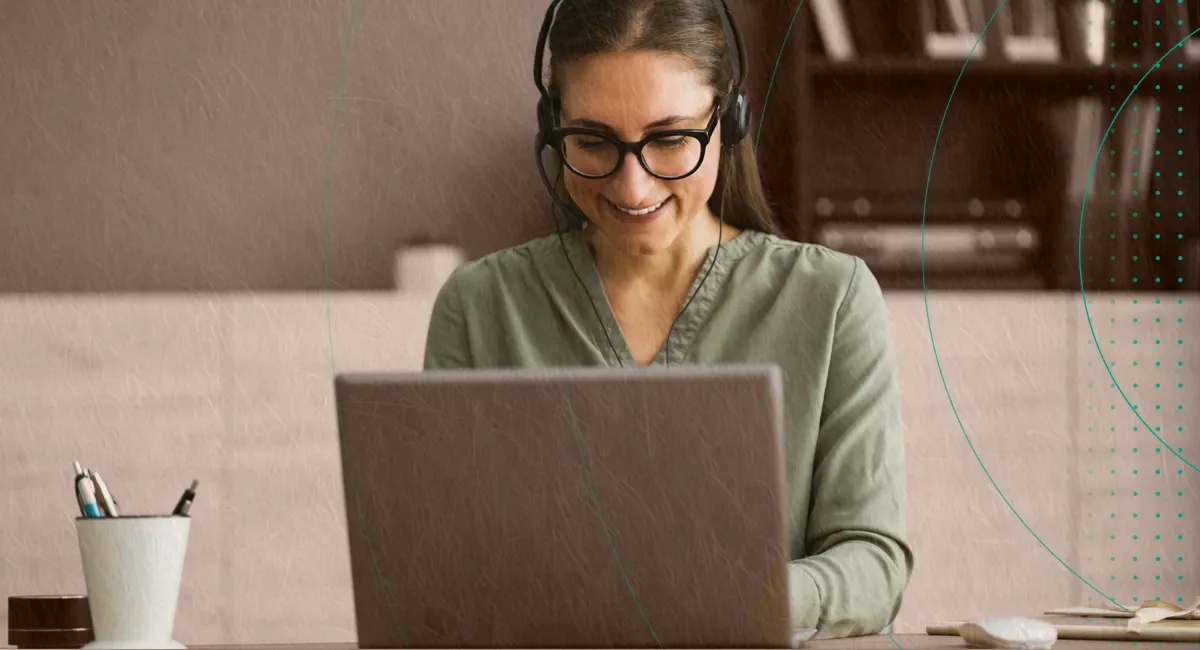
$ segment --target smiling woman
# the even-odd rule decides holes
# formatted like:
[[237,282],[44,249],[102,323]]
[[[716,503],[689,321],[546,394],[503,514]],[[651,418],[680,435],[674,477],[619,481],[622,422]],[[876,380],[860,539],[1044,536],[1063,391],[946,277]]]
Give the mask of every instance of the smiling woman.
[[538,112],[540,171],[561,217],[559,233],[492,254],[459,267],[439,292],[429,330],[425,363],[427,369],[566,366],[766,363],[779,365],[783,376],[788,460],[791,617],[796,629],[818,628],[820,638],[878,633],[896,616],[914,561],[905,539],[905,478],[896,376],[882,294],[875,277],[859,259],[818,246],[781,240],[764,195],[748,133],[750,123],[736,32],[721,0],[574,0],[552,4],[543,33],[551,55],[549,84],[543,85],[539,42],[535,77],[542,96]]
[[[690,233],[699,236],[701,245],[717,241],[718,212],[707,205],[714,193],[721,156],[704,156],[708,138],[721,139],[718,121],[720,106],[705,79],[683,57],[636,51],[595,55],[569,64],[564,75],[576,81],[564,85],[561,102],[562,138],[560,148],[564,162],[574,173],[563,176],[568,195],[596,227],[592,241],[603,250],[635,256],[648,256],[672,250],[680,238]],[[637,164],[623,165],[627,149],[636,149]],[[570,127],[587,127],[601,132],[595,133],[571,131]],[[696,133],[662,132],[666,129],[688,129]],[[736,228],[730,228],[729,237],[736,236]]]
[[[744,228],[779,236],[780,232],[761,185],[751,140],[745,136],[750,124],[743,104],[739,106],[740,58],[731,31],[724,28],[718,2],[573,2],[555,18],[549,40],[551,61],[548,91],[561,137],[558,149],[572,173],[561,177],[560,189],[606,237],[607,243],[623,250],[657,251],[668,248],[686,231],[703,236],[702,247],[716,241],[715,225],[724,206],[731,239]],[[671,204],[671,215],[659,210],[647,219],[621,220],[621,208],[649,208],[663,201]],[[617,225],[646,225],[653,220],[657,226],[635,232]],[[622,163],[633,152],[641,167]]]

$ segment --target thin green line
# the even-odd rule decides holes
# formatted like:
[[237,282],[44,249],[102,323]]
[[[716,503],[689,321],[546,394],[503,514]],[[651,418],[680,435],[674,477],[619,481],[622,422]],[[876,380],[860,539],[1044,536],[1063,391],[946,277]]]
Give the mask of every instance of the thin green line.
[[353,494],[361,526],[362,533],[367,544],[372,563],[379,578],[384,592],[385,602],[390,613],[396,631],[400,638],[402,647],[409,648],[408,644],[398,617],[396,605],[392,598],[390,589],[387,581],[383,574],[362,510],[362,506],[357,489],[352,489]]
[[959,415],[944,375],[937,349],[929,308],[925,258],[925,225],[927,214],[928,200],[937,148],[954,96],[973,54],[993,21],[1008,1],[1001,0],[988,20],[964,62],[948,99],[936,134],[930,161],[923,201],[921,237],[921,270],[924,302],[934,359],[953,414],[971,450],[988,480],[1007,506],[1025,528],[1051,556],[1077,578],[1102,597],[1119,606],[1120,604],[1088,581],[1054,552],[1047,543],[1038,536],[1019,513],[994,480],[978,453]]
[[1181,461],[1195,471],[1200,471],[1198,467],[1186,459],[1170,444],[1165,441],[1152,426],[1147,423],[1138,410],[1131,402],[1113,373],[1100,345],[1087,304],[1083,265],[1082,244],[1082,237],[1088,190],[1091,184],[1099,158],[1110,133],[1117,120],[1130,100],[1144,82],[1154,70],[1159,68],[1162,61],[1178,48],[1200,32],[1198,28],[1170,49],[1144,73],[1122,103],[1107,128],[1094,158],[1083,193],[1077,241],[1077,257],[1080,276],[1080,294],[1093,342],[1107,373],[1112,380],[1114,387],[1137,418],[1156,439]]
[[[329,253],[332,243],[330,223],[330,212],[332,188],[333,164],[341,102],[344,92],[350,46],[357,20],[357,0],[352,0],[351,5],[351,19],[344,44],[337,91],[335,96],[330,145],[327,158],[327,173],[323,212],[325,235],[324,246],[321,247],[324,267],[324,288],[331,373],[331,377],[337,374],[333,337],[330,292]],[[408,647],[386,579],[383,574],[362,510],[358,490],[351,480],[345,481],[353,495],[362,530],[374,568],[383,588],[386,603],[403,647]],[[341,454],[346,453],[344,446]]]
[[[762,113],[760,117],[758,131],[755,142],[754,149],[757,155],[765,121],[766,111],[777,74],[781,65],[786,46],[801,10],[804,5],[805,0],[799,0],[790,22],[779,50],[764,98]],[[897,648],[903,649],[890,632],[885,634]],[[769,394],[767,398],[769,404]]]
[[623,579],[639,611],[658,647],[664,648],[649,619],[621,560],[603,515],[601,506],[596,492],[584,449],[582,443],[578,422],[574,410],[569,386],[564,385],[564,393],[574,436],[591,499],[611,551]]
[[800,0],[798,3],[783,40],[770,78],[767,90],[764,97],[762,114],[759,120],[759,125],[754,147],[755,153],[757,154],[765,121],[766,109],[775,80],[777,74],[780,67],[784,52],[792,30],[803,6],[805,0]]

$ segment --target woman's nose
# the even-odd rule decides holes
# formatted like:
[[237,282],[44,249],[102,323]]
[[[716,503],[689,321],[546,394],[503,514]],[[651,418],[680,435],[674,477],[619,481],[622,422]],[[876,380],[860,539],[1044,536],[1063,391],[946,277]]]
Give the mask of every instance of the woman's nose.
[[656,183],[657,179],[648,173],[634,153],[628,153],[617,173],[612,178],[616,196],[625,206],[637,206],[649,199]]

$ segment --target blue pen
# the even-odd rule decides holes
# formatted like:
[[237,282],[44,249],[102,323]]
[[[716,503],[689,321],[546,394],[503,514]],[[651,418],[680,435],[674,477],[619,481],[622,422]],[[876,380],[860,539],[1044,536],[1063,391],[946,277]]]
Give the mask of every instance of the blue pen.
[[85,469],[81,480],[77,482],[79,493],[81,507],[84,517],[91,518],[101,518],[103,515],[96,501],[95,491],[93,483],[90,477],[90,473]]

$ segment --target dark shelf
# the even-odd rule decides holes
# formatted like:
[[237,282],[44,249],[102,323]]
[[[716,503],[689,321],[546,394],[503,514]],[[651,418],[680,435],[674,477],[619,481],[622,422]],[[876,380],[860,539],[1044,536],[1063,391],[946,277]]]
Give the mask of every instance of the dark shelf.
[[919,215],[910,219],[900,216],[876,216],[836,215],[832,217],[818,217],[813,220],[817,228],[831,224],[842,226],[865,226],[886,227],[890,226],[921,227],[923,223],[926,227],[939,226],[955,226],[979,228],[1024,227],[1037,228],[1036,224],[1025,218],[942,216],[934,214],[927,214],[923,222]]
[[[1163,196],[1145,194],[1140,208],[1128,202],[1121,210],[1185,212],[1194,223],[1199,167],[1192,156],[1181,160],[1167,154],[1195,148],[1195,136],[1181,140],[1174,130],[1194,124],[1200,85],[1200,61],[1189,60],[1178,50],[1156,67],[1159,34],[1153,20],[1168,3],[1126,2],[1141,19],[1125,20],[1110,31],[1117,62],[1091,65],[1064,39],[1061,63],[1008,60],[999,30],[984,43],[988,56],[939,60],[923,56],[925,27],[911,20],[913,0],[840,0],[858,56],[844,62],[828,59],[810,7],[800,13],[794,32],[799,38],[786,46],[789,58],[771,100],[772,137],[763,140],[762,170],[788,235],[809,242],[831,241],[852,254],[860,245],[857,231],[829,240],[823,226],[920,226],[923,210],[927,227],[959,225],[1000,229],[1020,225],[1037,230],[1038,251],[1016,261],[1005,256],[963,264],[952,256],[932,259],[924,278],[913,259],[867,259],[884,289],[896,291],[1079,291],[1073,244],[1079,225],[1079,208],[1070,208],[1071,172],[1082,109],[1106,110],[1121,103],[1139,81],[1138,100],[1156,99],[1163,108],[1158,124],[1173,147],[1153,164],[1164,173],[1151,184]],[[791,25],[792,12],[779,3],[744,0],[764,25]],[[761,56],[764,73],[755,92],[761,97],[775,80],[774,52]],[[1016,219],[994,203],[1012,198],[1023,206]],[[986,218],[973,218],[968,200],[987,202]],[[1200,285],[1200,273],[1189,265],[1182,289]],[[1172,291],[1177,287],[1119,286],[1122,291]],[[1087,127],[1094,131],[1113,120],[1088,116]],[[1130,279],[1141,267],[1128,263],[1117,271]],[[1157,233],[1164,225],[1141,225],[1143,233]],[[1125,112],[1114,129],[1123,129],[1132,111]],[[1105,261],[1097,259],[1089,273],[1099,274]],[[988,10],[996,10],[1001,0],[984,0]],[[781,27],[772,37],[782,42],[786,35]],[[1114,137],[1109,149],[1127,146]],[[895,236],[912,240],[912,230]],[[1096,250],[1114,248],[1096,241]],[[1090,213],[1101,208],[1092,200]]]
[[[1067,85],[1118,81],[1129,83],[1140,80],[1152,63],[1138,63],[1138,67],[1133,67],[1134,62],[1118,62],[1115,67],[1105,64],[1098,66],[1076,63],[1023,63],[1006,60],[977,59],[970,62],[963,71],[963,60],[912,58],[866,58],[844,61],[815,58],[807,62],[807,70],[818,79],[869,77],[904,77],[932,81],[955,80],[962,72],[962,80],[967,81],[983,78],[1010,81],[1051,82]],[[1162,64],[1146,79],[1145,84],[1164,77],[1173,80],[1200,79],[1200,65],[1192,64],[1179,68],[1172,62]]]
[[[865,58],[843,61],[815,58],[808,63],[808,67],[814,74],[829,75],[837,74],[848,75],[892,75],[957,76],[963,68],[963,61],[950,59],[890,58]],[[1020,63],[979,59],[967,63],[965,75],[982,74],[1005,76],[1068,75],[1096,75],[1100,69],[1068,64]]]
[[899,274],[883,271],[877,273],[880,285],[886,291],[920,291],[924,288],[930,291],[1017,291],[1046,290],[1048,285],[1041,276],[1034,274],[979,276],[929,273],[923,280],[919,272]]

